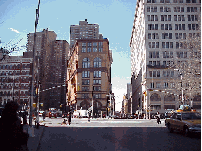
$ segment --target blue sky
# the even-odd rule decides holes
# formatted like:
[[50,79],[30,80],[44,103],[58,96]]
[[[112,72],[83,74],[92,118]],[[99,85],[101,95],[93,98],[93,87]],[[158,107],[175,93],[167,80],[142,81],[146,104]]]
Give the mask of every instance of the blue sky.
[[[70,25],[79,24],[79,21],[87,19],[88,23],[92,24],[97,23],[100,27],[100,33],[102,33],[104,38],[108,38],[109,40],[110,48],[113,54],[112,73],[112,89],[115,94],[116,98],[116,110],[121,110],[121,103],[123,96],[126,92],[126,87],[127,83],[130,83],[131,68],[130,67],[130,50],[129,45],[132,29],[136,4],[136,0],[41,0],[40,7],[40,11],[39,22],[37,30],[39,32],[46,28],[50,30],[55,31],[58,40],[65,40],[70,41],[69,38]],[[11,54],[13,55],[22,55],[22,51],[26,51],[26,48],[20,46],[26,45],[27,39],[27,33],[34,33],[35,10],[38,6],[38,0],[0,0],[0,38],[3,43],[0,46],[5,47],[7,43],[7,48],[11,47],[19,41],[18,46],[21,50]]]

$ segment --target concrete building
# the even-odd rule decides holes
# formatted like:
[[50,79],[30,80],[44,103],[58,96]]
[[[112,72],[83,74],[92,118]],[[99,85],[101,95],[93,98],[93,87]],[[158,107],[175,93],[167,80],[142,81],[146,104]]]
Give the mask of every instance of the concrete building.
[[88,24],[87,19],[84,20],[86,21],[79,21],[79,25],[71,25],[70,28],[70,49],[73,48],[74,44],[75,43],[77,39],[103,39],[102,34],[99,34],[99,25],[97,24]]
[[[37,57],[36,58],[34,66],[34,71],[35,85],[38,78],[39,79],[40,85],[40,103],[43,103],[43,107],[41,107],[41,109],[48,110],[48,108],[53,107],[59,109],[61,104],[65,105],[66,99],[66,93],[65,86],[67,68],[66,70],[66,63],[69,50],[69,45],[67,41],[63,40],[56,40],[57,34],[53,31],[48,31],[48,29],[45,29],[41,32],[37,32],[36,34],[35,49],[35,56],[40,56],[39,57],[39,63],[38,65]],[[27,51],[29,52],[33,52],[34,38],[34,33],[29,33],[27,37]],[[36,102],[36,100],[33,101]],[[36,73],[38,72],[39,74]]]
[[109,49],[109,42],[106,38],[104,39],[78,39],[75,44],[69,56],[68,62],[67,73],[67,82],[68,86],[67,93],[67,104],[71,105],[75,110],[83,109],[87,109],[91,106],[93,101],[93,113],[101,114],[101,110],[105,115],[107,110],[108,105],[107,100],[109,100],[106,95],[112,92],[111,83],[111,75],[112,53]]
[[182,104],[190,104],[195,108],[200,110],[201,106],[201,88],[200,84],[201,79],[200,72],[201,71],[200,64],[200,46],[201,32],[200,28],[201,16],[201,0],[139,0],[137,2],[130,44],[131,52],[131,71],[132,93],[132,99],[136,102],[135,109],[139,110],[143,109],[146,114],[150,106],[151,112],[156,112],[157,110],[163,113],[167,109],[177,109]]
[[26,52],[21,56],[7,56],[2,60],[0,62],[0,83],[1,81],[0,90],[0,106],[4,106],[7,102],[12,101],[14,100],[20,104],[21,109],[25,109],[29,106],[30,94],[30,84],[32,75],[31,74],[30,70],[32,61],[32,57]]

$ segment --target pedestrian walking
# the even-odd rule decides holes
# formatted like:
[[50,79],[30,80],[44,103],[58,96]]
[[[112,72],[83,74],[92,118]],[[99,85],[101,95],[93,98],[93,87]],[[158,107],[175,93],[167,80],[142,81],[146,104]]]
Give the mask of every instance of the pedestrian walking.
[[8,102],[5,106],[5,108],[2,114],[1,121],[0,135],[1,135],[3,139],[1,141],[1,148],[6,150],[13,151],[17,151],[24,150],[28,151],[27,144],[28,139],[29,135],[28,133],[23,132],[23,124],[22,126],[21,121],[19,118],[17,114],[17,109],[18,111],[19,106],[16,102],[12,101],[10,102]]
[[27,119],[26,112],[23,112],[23,116],[22,114],[23,118],[23,125],[26,125],[27,123]]
[[45,121],[45,110],[42,115],[43,117],[43,121]]
[[71,123],[71,112],[70,110],[69,115],[68,122],[70,126]]
[[157,110],[157,115],[156,116],[158,125],[160,123],[161,124],[160,118],[160,114]]

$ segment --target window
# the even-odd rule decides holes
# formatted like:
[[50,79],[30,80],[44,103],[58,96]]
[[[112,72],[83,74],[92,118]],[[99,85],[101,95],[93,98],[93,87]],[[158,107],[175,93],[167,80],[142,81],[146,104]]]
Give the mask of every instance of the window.
[[99,47],[103,47],[103,42],[99,42],[98,45],[99,43]]
[[101,98],[101,94],[93,94],[93,98],[97,99],[95,98]]
[[166,51],[164,51],[163,54],[163,58],[173,58],[173,52],[171,51],[172,52]]
[[180,51],[176,52],[177,53],[177,57],[180,58],[187,58],[187,52],[186,51],[184,52],[178,52]]
[[175,24],[175,30],[185,30],[185,24]]
[[174,7],[174,12],[184,12],[184,7]]
[[162,33],[162,39],[172,39],[172,33]]
[[171,21],[171,15],[161,15],[161,21]]
[[158,21],[158,16],[156,15],[147,15],[148,21]]
[[82,43],[82,47],[86,47],[86,43]]
[[161,24],[161,30],[172,30],[172,25],[170,24]]
[[101,86],[93,86],[93,91],[101,91]]
[[177,39],[186,39],[186,33],[175,33],[176,40]]
[[162,48],[173,48],[173,42],[162,42]]
[[87,86],[82,86],[82,91],[89,91],[89,87]]
[[91,52],[91,47],[88,47],[87,52]]
[[93,80],[93,84],[96,85],[100,85],[101,84],[101,80]]
[[187,12],[197,12],[197,7],[187,7]]
[[99,78],[97,77],[101,78],[101,71],[94,71],[94,78]]
[[150,84],[150,88],[154,88],[154,82],[153,82],[151,83]]
[[158,33],[148,33],[148,39],[159,39]]
[[159,48],[159,42],[149,42],[149,48]]
[[82,71],[82,78],[89,78],[90,76],[90,71]]
[[93,47],[93,52],[97,52],[97,48],[95,47]]
[[86,48],[84,47],[82,47],[82,52],[86,52]]
[[166,6],[162,7],[160,7],[160,12],[171,12],[171,8]]
[[92,43],[90,41],[88,44],[88,47],[91,47],[92,45]]
[[103,50],[104,49],[99,47],[99,52],[102,52]]
[[88,78],[88,80],[84,79],[86,80],[82,79],[82,85],[89,85],[90,81]]
[[148,30],[158,30],[158,24],[148,24]]
[[168,82],[164,82],[164,88],[168,88]]
[[94,66],[95,68],[100,67],[101,67],[101,59],[98,57],[94,59]]
[[85,68],[90,68],[90,60],[88,58],[84,58],[82,63],[82,67]]
[[150,51],[149,54],[149,58],[159,58],[159,51]]
[[157,7],[149,7],[148,5],[147,10],[147,12],[157,12]]
[[97,42],[93,42],[93,47],[97,47]]
[[89,98],[89,94],[88,93],[84,93],[83,95],[82,93],[82,98]]
[[198,15],[187,15],[188,21],[198,21]]

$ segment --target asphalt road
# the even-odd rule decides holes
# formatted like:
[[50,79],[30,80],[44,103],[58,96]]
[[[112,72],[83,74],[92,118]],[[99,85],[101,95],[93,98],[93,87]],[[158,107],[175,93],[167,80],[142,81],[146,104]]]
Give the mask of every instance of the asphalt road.
[[[67,150],[82,151],[121,151],[173,151],[185,151],[196,151],[201,150],[201,139],[199,136],[195,136],[185,137],[181,134],[177,132],[169,133],[167,129],[164,125],[163,120],[161,125],[156,124],[155,120],[112,120],[100,119],[98,120],[94,119],[90,121],[92,122],[87,122],[87,119],[72,119],[72,125],[61,125],[61,121],[64,119],[59,118],[57,119],[46,119],[46,126],[44,132],[39,145],[38,151],[63,151]],[[130,126],[135,125],[137,126]]]

